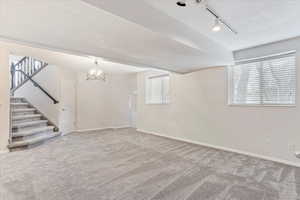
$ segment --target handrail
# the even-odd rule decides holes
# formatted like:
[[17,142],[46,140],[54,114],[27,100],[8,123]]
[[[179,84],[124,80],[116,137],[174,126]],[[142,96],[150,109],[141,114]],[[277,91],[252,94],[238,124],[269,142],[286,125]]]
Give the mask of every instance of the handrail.
[[11,66],[11,72],[12,76],[11,83],[12,81],[11,88],[11,92],[13,95],[15,91],[23,85],[29,80],[23,73],[16,76],[15,75],[14,71],[17,70],[21,70],[25,73],[32,78],[34,76],[40,72],[42,70],[48,65],[48,63],[26,56],[21,59],[21,60],[17,62],[17,64],[12,63]]
[[28,75],[23,71],[21,70],[14,70],[14,72],[19,72],[21,73],[31,81],[35,87],[37,87],[52,100],[54,104],[58,104],[60,102],[58,101],[53,97],[44,89],[35,81]]

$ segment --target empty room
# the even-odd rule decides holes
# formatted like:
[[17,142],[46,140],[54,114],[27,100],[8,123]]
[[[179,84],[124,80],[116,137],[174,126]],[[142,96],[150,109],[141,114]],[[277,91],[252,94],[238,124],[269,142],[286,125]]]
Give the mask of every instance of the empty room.
[[300,200],[300,194],[300,48],[300,0],[132,0],[128,1],[110,0],[0,0],[0,186],[0,200]]

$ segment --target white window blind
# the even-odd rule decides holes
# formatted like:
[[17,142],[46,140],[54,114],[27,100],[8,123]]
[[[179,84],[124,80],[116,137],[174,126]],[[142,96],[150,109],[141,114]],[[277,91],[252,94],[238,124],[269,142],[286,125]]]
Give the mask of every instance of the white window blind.
[[295,52],[291,52],[267,57],[238,62],[235,66],[230,66],[228,71],[229,73],[229,103],[235,105],[294,105],[296,100],[296,63]]
[[169,84],[170,78],[169,74],[161,74],[163,75],[151,76],[146,77],[146,104],[168,104],[169,102]]

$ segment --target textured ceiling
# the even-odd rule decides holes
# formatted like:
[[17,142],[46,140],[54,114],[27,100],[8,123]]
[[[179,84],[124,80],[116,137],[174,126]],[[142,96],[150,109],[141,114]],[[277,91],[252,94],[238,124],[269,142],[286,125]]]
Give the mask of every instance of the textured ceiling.
[[[225,48],[202,35],[197,33],[198,44],[196,45],[184,35],[177,36],[175,30],[169,31],[174,33],[174,37],[149,27],[137,23],[120,16],[118,14],[109,12],[101,8],[79,0],[13,0],[1,0],[0,24],[1,22],[0,37],[35,44],[56,49],[65,50],[82,54],[104,57],[118,62],[142,66],[159,68],[179,72],[187,72],[206,67],[222,65],[232,63],[232,53]],[[164,27],[168,27],[168,23],[179,24],[179,26],[172,25],[172,27],[181,28],[189,30],[187,26],[155,9],[151,9],[156,11],[157,21],[161,18],[165,20]],[[147,11],[136,9],[136,13],[143,13]]]
[[134,73],[144,71],[150,69],[138,67],[107,61],[102,59],[97,59],[99,64],[97,65],[94,64],[95,58],[92,58],[74,55],[58,52],[38,48],[30,47],[18,44],[4,42],[0,42],[0,45],[6,47],[11,53],[10,59],[14,59],[19,60],[25,55],[33,57],[44,61],[52,65],[56,65],[60,67],[65,67],[77,72],[86,72],[94,68],[98,68],[103,70],[107,73],[114,74],[123,74]]
[[0,37],[16,41],[21,41],[28,44],[83,55],[90,55],[105,58],[116,62],[145,67],[152,67],[179,72],[189,72],[203,68],[232,64],[233,60],[232,51],[289,38],[300,35],[300,25],[299,16],[300,0],[287,0],[283,1],[275,0],[207,0],[208,4],[212,7],[238,32],[237,36],[225,29],[217,33],[210,31],[215,19],[206,12],[203,6],[195,4],[193,0],[187,0],[188,4],[186,8],[177,7],[175,0],[133,0],[129,1],[109,0],[0,0]]
[[195,4],[193,0],[187,0],[187,7],[183,8],[177,6],[174,0],[144,0],[144,1],[177,20],[182,22],[195,29],[200,33],[205,35],[209,38],[225,46],[231,50],[237,50],[290,38],[295,37],[300,35],[300,0],[206,0],[207,4],[211,7],[235,29],[239,32],[236,36],[226,29],[214,34],[211,29],[215,19],[205,10],[203,5]]

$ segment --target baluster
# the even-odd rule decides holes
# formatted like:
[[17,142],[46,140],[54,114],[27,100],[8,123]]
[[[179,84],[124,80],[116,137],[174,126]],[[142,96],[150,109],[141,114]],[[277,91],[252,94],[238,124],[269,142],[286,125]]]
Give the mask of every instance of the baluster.
[[[18,75],[19,73],[19,84],[20,84],[22,77],[22,75],[19,71]],[[19,70],[22,70],[23,63],[22,65],[23,62],[21,62],[19,66]]]
[[[20,84],[21,80],[21,76],[22,76],[20,72],[18,72],[18,86]],[[22,68],[22,64],[21,62],[18,66],[18,70],[22,70],[22,69],[21,66]]]
[[[18,86],[20,83],[22,78],[22,74],[19,72],[18,71],[19,77],[19,81]],[[19,70],[22,70],[22,63],[20,63],[19,66]]]
[[[29,74],[29,70],[28,70],[30,63],[28,61],[26,67],[26,72],[24,72],[28,75]],[[25,76],[25,81],[27,79]]]
[[[35,62],[33,61],[31,66],[30,69],[30,77],[34,72]],[[33,60],[33,59],[32,58],[32,60]]]
[[14,65],[12,62],[11,67],[11,89],[15,88],[14,87],[14,77],[15,79],[14,70]]
[[30,71],[30,77],[32,74],[32,69],[34,65],[33,60],[30,56],[30,69],[31,73]]
[[[26,60],[24,64],[23,62],[22,68],[22,71],[26,73],[25,71],[26,65]],[[24,74],[22,72],[22,80],[21,81],[23,82],[25,78]]]
[[[29,69],[30,63],[29,61],[26,67],[26,74],[29,75]],[[26,77],[26,79],[27,79],[27,78]]]
[[[21,84],[23,76],[23,74],[19,72],[20,81],[19,82],[19,86]],[[22,65],[23,61],[21,64],[20,62],[20,69],[21,71],[23,67],[23,63]]]
[[14,65],[14,87],[18,86],[17,85],[17,74],[19,73],[15,72],[17,69],[17,67],[18,66]]
[[27,66],[28,70],[26,74],[29,75],[30,75],[29,69],[31,65],[30,58]]
[[19,86],[18,85],[19,79],[19,72],[15,72],[15,87]]
[[[22,76],[20,72],[18,72],[18,82],[17,86],[19,86],[21,82],[21,77],[22,79],[21,75]],[[18,68],[18,70],[21,70],[21,62],[20,65]]]
[[38,65],[37,63],[37,69],[38,71],[41,67],[41,61],[37,61]]
[[16,67],[13,63],[13,83],[14,89],[17,85],[17,80],[16,77],[17,79],[16,75],[17,75],[16,71]]
[[15,71],[18,70],[18,66],[16,65],[14,65],[14,71],[15,69],[14,77],[15,75],[14,82],[14,87],[17,87],[18,79],[18,72]]
[[[25,66],[26,66],[25,69],[26,67],[25,71],[25,74],[28,75],[29,71],[28,73],[28,69],[30,64],[28,59],[25,60],[27,60],[26,64],[27,63]],[[25,81],[27,79],[25,75]]]
[[[16,88],[18,85],[18,72],[15,71],[14,76],[15,77],[14,80],[14,87]],[[16,71],[16,68],[15,69]]]
[[[22,71],[25,72],[26,61],[25,59],[25,62],[22,63]],[[22,74],[22,79],[21,82],[22,80],[21,84],[23,82],[25,78],[23,72]]]
[[34,61],[36,62],[36,66],[35,70],[38,71],[40,68],[40,62],[38,61]]
[[30,72],[31,63],[29,63],[28,68],[27,76],[28,74],[30,76],[31,75]]
[[[27,71],[30,65],[30,57],[27,62],[26,68],[27,68],[26,73],[28,76],[29,72]],[[25,79],[27,79],[26,77]]]
[[27,66],[27,70],[26,74],[30,76],[30,70],[29,72],[30,66],[30,61],[29,64]]
[[[25,64],[25,74],[29,75],[28,74],[28,68],[29,64],[28,62],[26,66]],[[26,79],[26,78],[25,77],[25,79]]]
[[38,65],[36,62],[35,58],[34,60],[34,64],[33,73],[35,73],[37,71]]
[[31,75],[30,71],[31,65],[28,65],[28,75],[30,76]]

